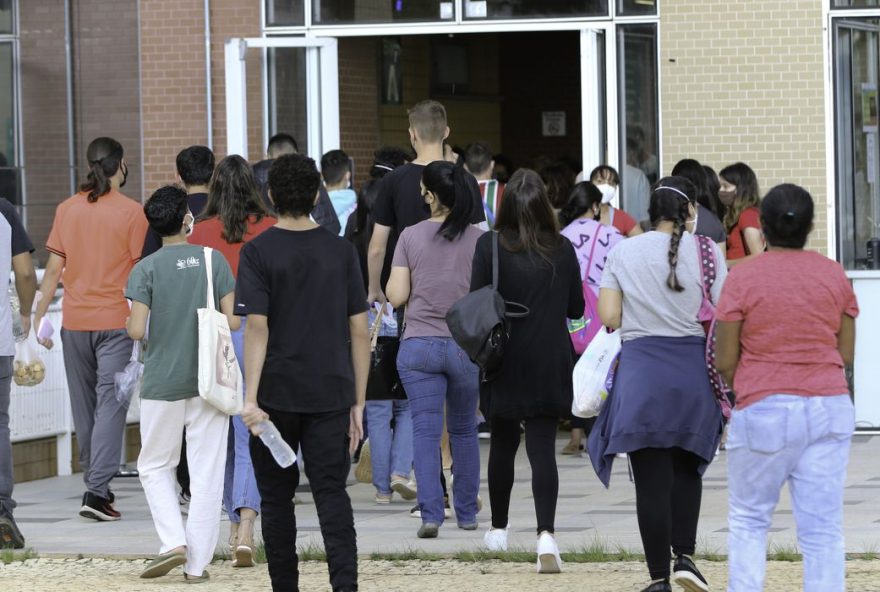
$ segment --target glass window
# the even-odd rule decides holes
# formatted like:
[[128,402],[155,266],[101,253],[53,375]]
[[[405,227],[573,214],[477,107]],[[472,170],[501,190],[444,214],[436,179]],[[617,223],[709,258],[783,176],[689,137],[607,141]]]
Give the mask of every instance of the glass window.
[[20,203],[19,192],[19,172],[16,166],[17,160],[15,122],[16,118],[13,50],[11,42],[0,43],[0,197],[7,199],[13,203]]
[[297,142],[299,153],[309,154],[306,85],[306,48],[272,48],[268,50],[269,68],[269,136],[282,132],[293,135]]
[[657,0],[617,0],[617,14],[621,16],[650,15],[657,15]]
[[301,26],[305,24],[304,19],[304,4],[303,0],[266,0],[266,22],[267,26]]
[[659,140],[657,46],[657,27],[652,24],[619,26],[619,109],[620,129],[621,195],[623,209],[641,223],[648,219],[647,210],[651,186],[659,177]]
[[352,24],[454,20],[454,2],[437,0],[312,0],[312,20],[314,24]]
[[14,22],[13,15],[13,0],[0,0],[0,34],[9,34],[13,33],[13,26]]
[[831,8],[854,8],[873,7],[880,6],[880,0],[832,0]]
[[608,14],[608,0],[582,0],[574,2],[562,0],[462,0],[466,19],[500,19],[577,17],[602,16]]

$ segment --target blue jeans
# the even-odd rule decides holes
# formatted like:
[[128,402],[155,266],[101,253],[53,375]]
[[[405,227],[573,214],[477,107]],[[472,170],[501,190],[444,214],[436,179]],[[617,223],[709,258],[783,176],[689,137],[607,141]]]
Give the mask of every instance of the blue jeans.
[[[398,475],[408,478],[412,469],[413,451],[413,434],[411,413],[408,400],[375,400],[366,402],[365,412],[370,446],[370,455],[372,467],[373,484],[379,494],[388,495],[392,493],[390,486],[391,475]],[[394,419],[394,429],[392,434],[391,424]]]
[[478,369],[450,337],[416,337],[403,340],[398,355],[398,370],[410,404],[413,426],[413,441],[418,498],[423,522],[441,524],[444,520],[444,499],[439,477],[441,470],[440,443],[444,419],[444,406],[454,467],[453,497],[458,524],[475,524],[480,473],[479,448],[476,416],[479,399]]
[[803,555],[804,580],[802,589],[806,592],[843,592],[845,588],[844,542],[842,526],[844,484],[852,434],[854,430],[854,408],[848,395],[813,397],[778,394],[766,398],[742,410],[733,410],[727,442],[729,490],[729,592],[750,592],[763,589],[768,528],[783,485],[788,481],[797,529],[798,544]]
[[[230,521],[234,523],[240,522],[239,509],[248,508],[259,512],[261,500],[257,486],[250,454],[249,444],[250,434],[239,415],[230,417],[227,457],[223,496],[223,504],[229,516]],[[239,331],[232,332],[232,340],[236,355],[243,375],[245,319],[242,319],[242,325]]]

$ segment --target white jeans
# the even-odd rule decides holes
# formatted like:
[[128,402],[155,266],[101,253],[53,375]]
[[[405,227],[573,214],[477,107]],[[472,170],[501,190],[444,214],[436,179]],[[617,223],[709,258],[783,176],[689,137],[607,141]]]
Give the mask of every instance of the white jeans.
[[[142,447],[138,460],[139,475],[161,544],[160,554],[181,546],[187,548],[187,562],[184,569],[187,574],[200,576],[213,557],[219,535],[220,511],[224,480],[229,418],[197,396],[175,402],[141,400],[140,423]],[[177,496],[175,471],[180,459],[182,432],[186,427],[187,457],[191,482],[191,500],[185,527]]]
[[804,580],[802,589],[806,592],[843,592],[845,588],[845,561],[842,523],[844,486],[852,433],[854,429],[854,409],[849,395],[813,397],[778,394],[771,396],[732,414],[727,443],[729,489],[729,592],[755,592],[763,590],[768,529],[784,482],[789,484],[799,546],[803,557]]

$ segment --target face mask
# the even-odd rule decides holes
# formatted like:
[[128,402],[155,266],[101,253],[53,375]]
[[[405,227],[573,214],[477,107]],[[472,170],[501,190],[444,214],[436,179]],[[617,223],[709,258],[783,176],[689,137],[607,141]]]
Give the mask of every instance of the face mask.
[[601,203],[606,204],[611,203],[616,197],[618,192],[618,188],[603,183],[595,186],[601,192],[603,197]]
[[120,188],[125,186],[127,180],[128,172],[128,168],[126,164],[122,162],[122,167],[123,179],[121,183],[120,184]]
[[698,210],[694,216],[692,220],[686,220],[685,223],[687,231],[694,234],[697,228],[698,222]]

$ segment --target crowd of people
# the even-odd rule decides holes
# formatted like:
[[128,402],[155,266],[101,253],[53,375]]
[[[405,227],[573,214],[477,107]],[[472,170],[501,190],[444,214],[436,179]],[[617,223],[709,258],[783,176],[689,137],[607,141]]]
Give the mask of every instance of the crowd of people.
[[[126,406],[115,394],[114,375],[128,364],[134,341],[144,342],[139,475],[162,546],[141,577],[157,578],[182,565],[187,582],[203,582],[219,537],[220,507],[229,514],[234,567],[254,565],[254,522],[259,514],[273,590],[298,589],[294,494],[303,468],[314,496],[334,592],[357,591],[357,541],[347,479],[359,451],[358,480],[373,483],[376,504],[415,499],[419,538],[436,538],[448,518],[466,532],[480,529],[480,436],[487,433],[490,522],[481,539],[489,550],[506,551],[516,454],[523,438],[531,471],[538,573],[557,573],[564,568],[554,534],[559,488],[556,441],[560,421],[571,421],[572,437],[561,454],[588,454],[598,478],[607,486],[615,459],[628,457],[636,492],[636,510],[650,581],[643,592],[710,589],[694,560],[704,471],[724,446],[729,464],[729,591],[762,590],[768,527],[782,485],[789,483],[804,563],[804,590],[828,592],[844,590],[843,489],[854,415],[844,368],[852,364],[857,303],[840,265],[804,248],[814,220],[813,198],[798,185],[780,185],[761,196],[755,171],[742,162],[715,170],[688,158],[650,186],[644,172],[601,165],[586,175],[561,162],[519,171],[482,141],[455,152],[446,141],[451,133],[443,104],[428,99],[409,109],[411,153],[395,146],[377,149],[368,180],[358,191],[352,185],[352,161],[343,150],[329,151],[318,164],[298,152],[294,137],[279,133],[268,143],[268,159],[252,165],[235,154],[218,162],[205,146],[191,146],[177,155],[177,184],[158,188],[142,206],[121,193],[128,173],[122,145],[107,137],[88,146],[89,173],[79,192],[59,205],[46,247],[50,254],[38,296],[31,254],[33,247],[12,205],[0,200],[0,281],[14,270],[24,336],[40,326],[60,281],[64,286],[61,338],[85,490],[79,514],[101,522],[121,519],[110,484],[119,464]],[[460,298],[491,285],[512,308],[503,360],[489,372],[476,366],[452,336],[446,314]],[[225,316],[243,378],[243,411],[230,418],[199,395],[198,316],[207,303]],[[592,331],[619,331],[622,343],[609,394],[597,418],[572,418],[572,371],[585,344],[574,338],[593,322]],[[0,543],[21,547],[25,540],[15,523],[8,413],[13,343],[12,314],[5,291],[0,301]],[[372,386],[371,347],[382,335],[400,383]],[[282,468],[258,436],[269,420],[302,461]],[[41,332],[40,344],[52,348],[52,339]]]

